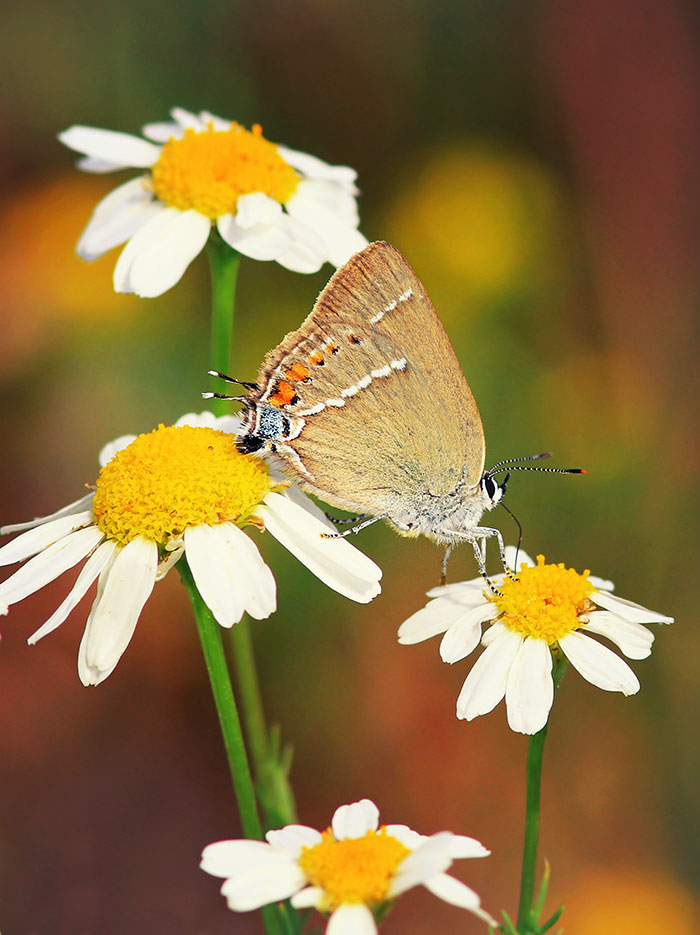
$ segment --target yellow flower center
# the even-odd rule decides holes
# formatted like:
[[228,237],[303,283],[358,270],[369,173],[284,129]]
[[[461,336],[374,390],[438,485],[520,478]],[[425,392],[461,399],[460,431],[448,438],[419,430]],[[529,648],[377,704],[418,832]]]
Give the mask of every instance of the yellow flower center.
[[228,130],[215,130],[211,125],[204,131],[187,130],[181,139],[172,139],[163,146],[159,160],[151,169],[156,196],[169,206],[182,210],[193,209],[212,219],[228,213],[235,213],[239,196],[251,193],[261,192],[284,204],[296,191],[299,179],[297,173],[279,154],[277,146],[263,137],[261,126],[255,125],[250,132],[234,122]]
[[322,833],[322,842],[310,848],[304,848],[299,859],[299,864],[309,883],[322,889],[325,894],[324,904],[320,907],[325,911],[332,911],[344,903],[366,903],[372,906],[380,904],[386,899],[390,882],[399,864],[411,852],[400,841],[386,832],[383,825],[378,831],[368,831],[363,837],[350,839],[336,840],[330,829]]
[[506,578],[501,586],[501,596],[493,594],[486,595],[500,610],[500,620],[509,629],[519,633],[523,636],[545,640],[551,646],[568,633],[581,626],[579,617],[590,609],[589,595],[596,589],[588,579],[589,569],[581,575],[572,569],[567,569],[563,563],[546,565],[544,556],[538,554],[536,567],[521,566],[517,580]]
[[225,521],[240,522],[271,488],[268,468],[261,460],[238,452],[231,435],[208,427],[168,426],[160,425],[156,430],[139,436],[125,448],[118,452],[99,474],[93,506],[96,525],[110,538],[123,544],[142,536],[163,546],[172,538],[180,537],[188,527],[204,524],[215,525]]

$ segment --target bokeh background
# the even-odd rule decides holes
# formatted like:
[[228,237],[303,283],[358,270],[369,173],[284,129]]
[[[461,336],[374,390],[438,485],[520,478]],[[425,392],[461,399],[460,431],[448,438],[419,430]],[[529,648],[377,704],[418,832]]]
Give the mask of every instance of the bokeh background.
[[[675,626],[659,632],[652,658],[634,664],[643,688],[633,699],[602,693],[571,672],[553,714],[545,766],[541,853],[553,863],[549,909],[566,901],[566,935],[698,933],[696,891],[698,827],[696,489],[699,429],[694,417],[698,369],[698,11],[681,0],[560,0],[533,4],[510,0],[260,0],[95,4],[80,0],[7,0],[0,43],[4,67],[0,297],[0,523],[48,513],[77,497],[96,476],[96,453],[106,440],[200,409],[207,365],[208,276],[202,256],[167,295],[151,301],[112,294],[110,278],[117,252],[88,267],[72,251],[96,200],[128,176],[82,176],[55,134],[75,122],[133,132],[178,105],[264,126],[267,137],[359,169],[363,232],[395,243],[413,264],[435,302],[480,406],[488,441],[487,461],[553,449],[559,464],[586,466],[588,477],[513,476],[507,502],[524,524],[527,549],[616,580],[618,593],[678,618]],[[157,586],[116,674],[96,690],[81,687],[75,657],[89,600],[58,631],[32,649],[25,640],[61,601],[70,584],[62,579],[13,608],[3,621],[0,654],[0,926],[5,935],[258,933],[257,918],[228,913],[215,880],[196,869],[203,844],[239,833],[222,750],[196,635],[177,574]],[[447,828],[477,836],[494,856],[456,868],[493,910],[516,910],[524,798],[526,739],[507,730],[503,707],[469,725],[455,720],[454,701],[471,661],[450,668],[439,662],[437,642],[399,648],[395,631],[437,581],[441,553],[428,542],[401,539],[375,526],[355,542],[384,566],[384,593],[368,607],[353,605],[321,585],[267,536],[261,545],[278,578],[280,612],[254,629],[267,710],[295,747],[293,774],[302,821],[323,828],[338,803],[374,797],[386,821],[405,822],[427,833]],[[265,351],[304,318],[332,270],[306,277],[245,259],[241,270],[235,351],[236,372],[251,379]],[[415,890],[403,898],[382,931],[415,935],[483,931],[473,918]],[[452,579],[476,575],[465,548],[452,559]],[[497,520],[511,542],[515,529],[505,512]]]

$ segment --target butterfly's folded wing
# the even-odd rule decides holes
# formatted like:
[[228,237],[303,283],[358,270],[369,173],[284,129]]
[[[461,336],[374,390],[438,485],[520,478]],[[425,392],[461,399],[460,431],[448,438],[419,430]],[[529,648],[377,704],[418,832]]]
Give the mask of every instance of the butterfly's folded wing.
[[300,471],[295,459],[286,458],[304,486],[336,505],[381,515],[406,502],[448,493],[459,484],[476,485],[482,476],[484,457],[484,437],[478,410],[448,338],[423,287],[402,255],[386,242],[372,243],[335,273],[304,323],[266,356],[259,376],[260,402],[276,405],[290,418],[303,420],[303,429],[289,443],[306,471]]

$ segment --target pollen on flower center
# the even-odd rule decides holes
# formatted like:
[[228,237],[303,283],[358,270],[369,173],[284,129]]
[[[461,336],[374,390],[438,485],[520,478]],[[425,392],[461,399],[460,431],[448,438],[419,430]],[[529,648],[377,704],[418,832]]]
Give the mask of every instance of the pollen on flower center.
[[330,912],[343,903],[367,903],[375,906],[386,899],[390,882],[399,864],[411,851],[382,827],[377,831],[370,830],[363,837],[350,839],[336,840],[331,830],[322,833],[322,842],[310,848],[304,848],[299,859],[299,864],[309,883],[322,889],[325,894],[323,909]]
[[189,127],[181,139],[172,139],[163,146],[159,160],[151,169],[156,196],[169,206],[182,210],[193,209],[212,219],[235,212],[240,195],[262,192],[280,203],[286,202],[296,191],[299,178],[296,172],[279,154],[277,146],[263,137],[261,126],[255,125],[250,132],[234,122],[228,130],[215,130],[211,125],[205,130],[199,132]]
[[538,554],[536,567],[521,566],[517,580],[506,578],[501,585],[501,595],[490,594],[486,596],[495,603],[500,611],[499,619],[507,628],[519,633],[523,636],[546,640],[550,646],[570,632],[581,626],[580,616],[590,609],[589,595],[596,589],[588,579],[589,569],[581,575],[573,569],[567,569],[563,563],[546,565],[544,556]]
[[241,521],[271,488],[268,468],[261,460],[237,451],[231,435],[206,427],[160,425],[156,430],[140,436],[119,452],[101,471],[97,481],[93,509],[96,525],[110,538],[124,544],[140,536],[164,545],[172,537],[180,537],[188,526],[213,525],[226,521]]

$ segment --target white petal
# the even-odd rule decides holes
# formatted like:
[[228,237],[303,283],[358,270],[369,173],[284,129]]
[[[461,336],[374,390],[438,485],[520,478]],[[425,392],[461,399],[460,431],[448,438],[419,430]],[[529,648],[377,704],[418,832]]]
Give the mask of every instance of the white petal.
[[384,826],[386,829],[386,833],[394,837],[410,850],[414,850],[423,843],[428,840],[428,836],[422,835],[405,825],[392,824]]
[[441,832],[430,837],[403,860],[399,865],[390,885],[388,894],[390,898],[394,898],[414,886],[424,883],[436,873],[444,871],[451,865],[452,861],[450,854],[450,840],[452,836],[450,832]]
[[56,541],[30,560],[0,585],[0,601],[9,605],[17,602],[34,593],[78,563],[95,548],[105,535],[93,525],[73,532]]
[[[478,603],[483,602],[486,585],[482,575],[477,578],[467,581],[435,586],[425,593],[431,598],[444,597],[449,597],[453,600],[462,603],[466,606],[474,606]],[[495,582],[503,576],[494,576],[491,580]]]
[[472,858],[480,858],[490,855],[491,852],[486,848],[476,839],[466,836],[453,834],[450,846],[450,855],[453,859]]
[[213,125],[214,130],[219,131],[226,131],[230,129],[231,125],[231,121],[225,119],[206,110],[204,110],[199,112],[199,118],[204,126]]
[[127,240],[141,227],[162,210],[162,206],[153,200],[153,193],[144,187],[142,178],[136,178],[116,189],[99,202],[77,244],[76,251],[79,256],[89,262]]
[[357,802],[339,807],[334,814],[332,821],[333,834],[337,840],[361,838],[369,831],[373,831],[377,829],[379,822],[379,812],[375,804],[370,799],[364,799]]
[[243,839],[214,842],[203,849],[200,868],[209,874],[220,877],[229,877],[241,871],[256,866],[267,867],[268,859],[272,856],[273,851],[269,844],[262,841]]
[[271,493],[266,496],[264,502],[256,511],[271,534],[296,556],[298,560],[327,585],[350,599],[366,604],[380,592],[381,569],[370,559],[343,538],[322,538],[322,534],[328,532],[330,527],[281,494]]
[[134,292],[143,297],[155,297],[164,293],[179,281],[189,265],[205,246],[211,231],[211,223],[209,219],[195,210],[181,212],[173,209],[165,209],[150,220],[131,239],[120,257],[120,261],[135,241],[143,234],[145,239],[136,248],[132,248],[131,263],[126,259],[118,277],[115,267],[115,291]]
[[633,622],[642,623],[664,623],[669,624],[674,622],[674,618],[655,612],[632,602],[605,592],[594,591],[590,596],[591,600],[599,606]]
[[[94,492],[90,492],[84,496],[49,515],[42,517],[38,517],[26,522],[6,525],[0,528],[0,535],[4,535],[34,528],[48,523],[56,519],[85,512],[84,507],[91,504],[94,497]],[[92,513],[88,514],[92,517]],[[13,539],[13,543],[17,541]]]
[[444,873],[438,873],[423,884],[425,887],[436,896],[451,905],[466,909],[472,912],[491,926],[497,926],[496,921],[486,912],[480,908],[480,899],[477,893],[460,881]]
[[156,143],[163,144],[167,143],[171,139],[180,139],[184,134],[183,128],[178,124],[174,122],[152,122],[142,126],[142,135]]
[[626,620],[616,614],[606,611],[596,611],[587,615],[588,622],[585,627],[584,632],[591,632],[599,634],[611,640],[628,658],[637,659],[643,659],[649,657],[654,639],[653,633],[641,624]]
[[290,216],[305,224],[319,235],[323,240],[327,257],[337,268],[347,262],[351,256],[363,249],[369,243],[360,232],[326,207],[319,199],[313,196],[313,182],[301,182],[293,196],[284,204]]
[[235,219],[237,226],[246,229],[258,225],[274,225],[279,224],[282,218],[282,205],[262,192],[253,192],[239,197],[237,201]]
[[529,638],[524,639],[517,654],[510,667],[506,690],[506,702],[509,727],[515,731],[531,735],[537,732],[546,724],[553,701],[554,689],[552,674],[552,657],[550,649],[545,640]]
[[325,935],[376,935],[377,929],[372,912],[364,903],[342,904],[338,909],[333,912],[329,920]]
[[247,534],[233,524],[224,524],[223,527],[230,553],[235,558],[231,571],[243,598],[244,609],[252,617],[259,620],[268,618],[276,609],[276,584],[272,571],[264,562],[257,547]]
[[226,880],[221,889],[222,894],[226,897],[229,908],[236,911],[249,911],[264,905],[286,899],[305,886],[306,880],[298,865],[287,856],[278,853],[270,856],[264,864],[240,870],[235,876]]
[[169,112],[178,125],[184,129],[193,129],[198,132],[202,132],[205,128],[205,124],[197,115],[183,108],[177,107],[173,107]]
[[505,630],[488,646],[476,662],[466,679],[457,701],[457,716],[469,720],[489,712],[501,701],[505,694],[509,670],[522,642],[522,637],[517,633],[503,629]]
[[638,679],[627,663],[606,647],[581,633],[571,632],[559,641],[559,645],[571,663],[584,678],[601,689],[608,691],[621,691],[624,695],[636,694],[640,687]]
[[508,632],[508,630],[500,620],[495,620],[484,633],[481,640],[482,646],[486,647],[490,645],[504,633]]
[[[51,519],[31,528],[0,548],[0,566],[15,563],[23,560],[42,551],[53,543],[66,536],[73,531],[94,522],[94,518],[91,510],[60,516],[55,519]],[[3,527],[3,531],[11,531],[11,527]]]
[[64,145],[87,156],[123,167],[149,167],[159,160],[161,151],[160,147],[130,134],[90,127],[76,125],[58,134],[58,138]]
[[131,434],[121,436],[114,440],[108,443],[100,450],[98,458],[100,466],[104,467],[117,453],[125,448],[135,440],[137,436]]
[[33,645],[46,635],[54,630],[63,623],[71,611],[79,602],[92,584],[112,559],[114,551],[118,548],[113,541],[105,541],[91,554],[81,571],[72,589],[66,598],[50,618],[33,634],[28,639],[28,644]]
[[85,646],[85,663],[90,671],[89,684],[96,684],[113,671],[133,635],[140,613],[154,586],[158,556],[156,543],[138,537],[119,550],[105,577],[102,593],[98,593],[89,615],[84,636]]
[[240,253],[252,259],[263,261],[275,260],[289,250],[293,240],[282,221],[271,224],[260,223],[246,228],[239,225],[233,215],[227,214],[217,218],[217,228],[221,236],[229,245]]
[[303,152],[294,150],[278,144],[277,148],[280,156],[291,166],[299,171],[309,179],[318,179],[332,182],[340,187],[353,192],[357,192],[355,181],[357,177],[357,171],[347,166],[330,165],[317,157]]
[[291,856],[297,859],[304,847],[309,848],[321,843],[323,839],[321,834],[316,830],[307,826],[299,825],[288,825],[281,829],[268,831],[265,836],[267,841],[276,848],[286,851]]
[[440,654],[443,661],[452,664],[464,658],[472,652],[478,645],[482,634],[482,623],[493,619],[498,615],[499,611],[495,604],[490,602],[485,602],[481,605],[466,611],[458,621],[453,624],[442,639],[440,647]]
[[232,570],[236,557],[227,543],[222,526],[201,525],[186,529],[184,535],[186,554],[195,583],[202,598],[217,621],[221,626],[229,628],[240,620],[244,611],[244,599]]
[[593,575],[589,575],[588,579],[590,582],[596,589],[610,591],[614,590],[614,584],[611,580],[603,579]]
[[309,886],[294,894],[291,898],[291,905],[296,909],[315,908],[324,902],[325,893],[322,888],[314,886]]
[[398,631],[398,642],[403,645],[412,645],[445,632],[464,615],[464,606],[447,598],[438,598],[431,601],[424,607],[417,611],[402,623]]
[[230,415],[220,416],[216,416],[209,411],[204,411],[200,413],[189,413],[182,416],[173,425],[178,426],[209,427],[228,434],[241,434],[243,422],[239,417]]
[[306,193],[318,203],[323,206],[341,221],[353,228],[357,228],[359,224],[359,215],[357,203],[357,199],[354,194],[330,182],[315,180],[317,181],[303,183],[307,188]]
[[126,292],[133,291],[130,286],[129,275],[132,266],[140,252],[144,250],[153,243],[157,242],[162,232],[166,231],[180,213],[174,209],[168,208],[160,202],[155,203],[161,210],[153,217],[132,236],[126,244],[116,263],[113,275],[113,285],[116,292]]
[[80,170],[90,173],[97,174],[104,174],[120,170],[126,167],[106,160],[97,159],[87,156],[77,160],[76,165]]
[[318,271],[327,259],[327,250],[323,240],[317,232],[295,218],[289,216],[285,216],[284,230],[291,236],[291,245],[287,251],[276,258],[278,263],[291,271],[303,273],[313,273]]

